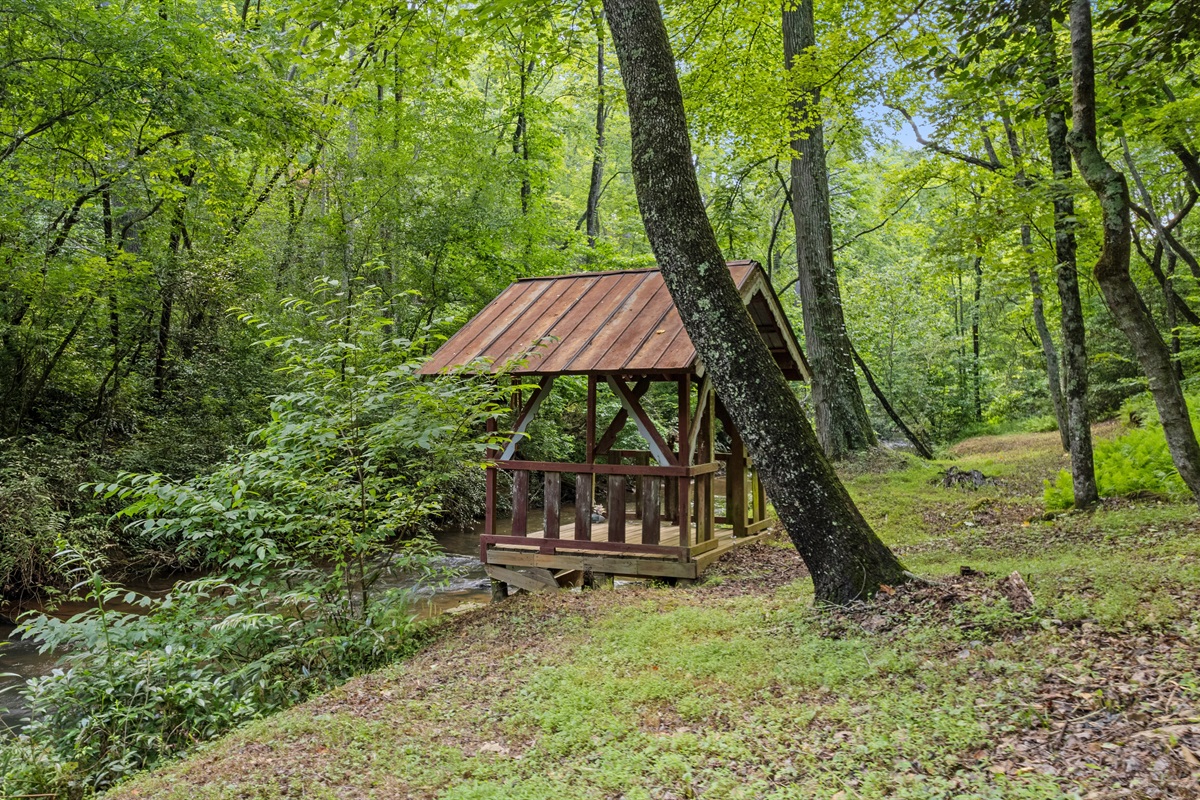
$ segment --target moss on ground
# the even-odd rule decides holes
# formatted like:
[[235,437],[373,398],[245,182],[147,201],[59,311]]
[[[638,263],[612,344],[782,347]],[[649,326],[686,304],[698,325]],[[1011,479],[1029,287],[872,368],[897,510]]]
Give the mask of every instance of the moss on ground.
[[[876,602],[847,610],[814,609],[801,563],[784,541],[737,550],[692,589],[631,585],[608,591],[519,597],[444,623],[436,641],[416,656],[278,716],[248,726],[178,764],[135,779],[110,793],[113,798],[549,798],[955,798],[1184,797],[1200,793],[1200,522],[1194,506],[1111,501],[1093,514],[1043,519],[1040,482],[1062,466],[1055,433],[971,439],[934,465],[883,460],[858,465],[847,475],[849,487],[877,529],[915,571],[933,580],[885,591]],[[949,464],[981,470],[998,482],[978,490],[944,489],[936,478]],[[1000,580],[1019,570],[1036,598],[1033,609],[1014,609]]]

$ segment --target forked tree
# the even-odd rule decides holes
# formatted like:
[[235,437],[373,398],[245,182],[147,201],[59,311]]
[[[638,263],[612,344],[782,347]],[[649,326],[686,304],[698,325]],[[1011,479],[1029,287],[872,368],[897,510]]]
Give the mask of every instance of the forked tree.
[[906,569],[870,528],[834,472],[786,379],[760,337],[732,281],[703,205],[696,176],[680,86],[668,36],[657,0],[603,0],[627,95],[632,138],[632,169],[638,202],[651,247],[686,329],[705,365],[715,388],[742,435],[782,523],[812,575],[817,601],[843,604],[875,594],[881,585],[903,582]]

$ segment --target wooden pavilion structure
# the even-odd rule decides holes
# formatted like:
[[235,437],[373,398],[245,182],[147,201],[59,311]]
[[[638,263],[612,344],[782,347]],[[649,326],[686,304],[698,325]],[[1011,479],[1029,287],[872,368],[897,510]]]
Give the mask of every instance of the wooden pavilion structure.
[[[556,586],[555,576],[593,574],[693,579],[726,550],[762,536],[767,526],[766,497],[739,434],[715,393],[658,269],[642,269],[525,279],[515,282],[438,349],[420,372],[430,376],[465,367],[497,372],[506,367],[537,388],[514,408],[513,436],[503,453],[489,453],[485,524],[479,556],[494,579],[532,590]],[[583,464],[523,460],[519,449],[528,427],[560,376],[587,376],[586,454]],[[809,380],[809,368],[767,276],[756,261],[734,261],[727,267],[765,343],[789,380]],[[661,431],[641,402],[654,382],[671,382],[675,387],[677,422],[674,431]],[[498,534],[496,504],[499,472],[511,473],[514,498],[511,531]],[[620,402],[620,411],[602,427],[597,417],[597,389],[604,382]],[[543,482],[544,512],[540,530],[530,530],[530,485],[539,478]],[[636,450],[615,450],[618,437],[632,420],[646,447]],[[575,514],[563,519],[562,475],[575,476]],[[606,496],[606,514],[594,516],[592,500],[598,490]],[[717,425],[723,429],[728,452],[717,450]],[[724,494],[724,513],[716,509],[718,493]]]

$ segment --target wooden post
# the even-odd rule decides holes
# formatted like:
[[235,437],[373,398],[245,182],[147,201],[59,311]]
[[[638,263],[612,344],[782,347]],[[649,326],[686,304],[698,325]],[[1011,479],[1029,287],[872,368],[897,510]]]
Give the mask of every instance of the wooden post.
[[593,475],[589,474],[577,474],[576,479],[576,495],[574,536],[576,540],[591,540],[592,519]]
[[[497,482],[497,469],[493,466],[488,466],[485,472],[485,510],[484,535],[495,535],[496,494]],[[497,429],[497,422],[494,417],[487,419],[486,427],[488,434],[495,434]],[[497,453],[494,449],[489,448],[487,452],[487,459],[493,459]]]
[[[713,473],[706,473],[696,479],[696,520],[697,528],[695,540],[697,544],[712,539],[715,533],[714,527],[715,515],[715,500],[713,488]],[[696,464],[709,464],[715,459],[715,402],[711,399],[703,408],[698,410],[701,416],[698,421],[700,428],[697,441]]]
[[546,472],[544,486],[544,537],[548,539],[560,539],[561,484],[561,473],[553,472]]
[[516,470],[513,476],[513,503],[512,536],[527,536],[528,523],[529,489],[530,472],[526,470]]
[[767,503],[765,488],[759,479],[758,471],[755,468],[753,480],[753,488],[755,500],[756,514],[756,521],[760,521],[767,518],[767,513],[766,509]]
[[609,475],[608,480],[608,542],[625,542],[626,535],[626,478],[622,475]]
[[587,380],[586,419],[585,425],[586,429],[586,446],[585,459],[586,463],[595,463],[596,431],[597,379],[594,375],[589,375]]
[[[690,432],[691,418],[691,375],[683,375],[678,382],[678,398],[679,462],[681,466],[688,466],[691,462],[688,437]],[[679,528],[679,546],[688,547],[690,543],[690,500],[689,495],[690,479],[686,477],[678,478],[676,496],[676,522]]]
[[744,536],[749,522],[747,515],[746,467],[745,448],[744,443],[733,424],[726,424],[726,430],[731,440],[730,456],[727,463],[726,480],[726,519],[732,525],[734,537]]
[[659,478],[652,476],[643,476],[639,482],[641,486],[640,509],[642,521],[642,544],[660,544],[660,485]]

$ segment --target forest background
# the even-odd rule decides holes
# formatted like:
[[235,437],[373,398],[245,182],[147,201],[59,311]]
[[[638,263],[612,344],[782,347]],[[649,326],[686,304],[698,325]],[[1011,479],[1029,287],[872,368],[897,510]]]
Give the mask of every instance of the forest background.
[[[481,509],[485,420],[504,416],[509,385],[416,380],[419,361],[516,278],[654,265],[631,183],[629,125],[619,71],[599,2],[342,3],[17,0],[0,9],[0,592],[6,611],[74,587],[92,606],[71,624],[39,616],[24,631],[48,648],[71,653],[72,670],[31,681],[22,693],[32,721],[23,737],[0,743],[0,792],[94,789],[407,651],[416,641],[406,608],[370,591],[382,570],[436,571],[424,531],[468,520]],[[726,257],[761,261],[802,337],[793,206],[793,138],[821,126],[830,186],[831,236],[846,324],[871,425],[887,446],[904,445],[894,415],[933,449],[985,431],[1051,431],[1061,424],[1062,327],[1060,233],[1075,234],[1092,420],[1120,415],[1137,429],[1096,446],[1100,493],[1184,499],[1141,369],[1090,273],[1102,246],[1101,208],[1082,178],[1060,176],[1047,142],[1047,118],[1070,107],[1068,40],[1061,8],[1024,3],[968,13],[955,4],[830,2],[813,3],[814,41],[785,60],[780,6],[761,2],[664,3],[708,213]],[[1135,209],[1132,274],[1187,391],[1196,386],[1200,297],[1195,208],[1200,178],[1200,92],[1193,64],[1200,24],[1187,3],[1100,3],[1094,20],[1102,152],[1128,175]],[[525,447],[545,460],[580,461],[585,387],[564,379]],[[163,599],[123,595],[121,577],[183,567],[202,572]],[[1070,473],[1045,487],[1048,510],[1072,505]],[[646,400],[668,429],[670,397]],[[1032,7],[1043,28],[1019,21]]]
[[[4,9],[0,95],[0,431],[7,550],[0,558],[6,595],[55,582],[45,552],[64,531],[91,549],[111,543],[121,529],[105,520],[116,508],[77,488],[126,471],[184,479],[211,469],[269,418],[270,400],[288,385],[278,348],[259,347],[262,327],[330,342],[345,329],[298,321],[286,299],[332,288],[331,315],[371,296],[390,336],[426,353],[516,278],[580,270],[643,267],[653,264],[631,187],[628,125],[619,78],[599,3],[445,5],[132,3],[93,4],[24,0]],[[817,41],[785,71],[779,9],[768,3],[667,4],[705,200],[726,256],[762,261],[800,330],[790,180],[791,103],[798,94],[819,92],[831,190],[833,241],[850,341],[895,411],[926,441],[937,444],[1004,427],[1052,428],[1060,361],[1054,271],[1054,194],[1073,193],[1079,265],[1093,264],[1100,245],[1099,205],[1081,180],[1053,183],[1043,114],[1068,98],[1047,90],[1046,61],[950,6],[824,2],[815,5]],[[1135,219],[1134,275],[1186,382],[1195,370],[1198,296],[1194,224],[1197,97],[1186,14],[1165,3],[1103,6],[1096,17],[1101,136],[1108,157],[1128,172],[1143,216]],[[1093,418],[1112,414],[1147,386],[1094,281],[1080,269]],[[570,396],[535,445],[561,455],[577,446]],[[901,438],[864,382],[872,423],[885,439]],[[129,563],[170,557],[124,540]],[[42,554],[11,552],[18,540]],[[1066,52],[1062,28],[1053,47]]]

